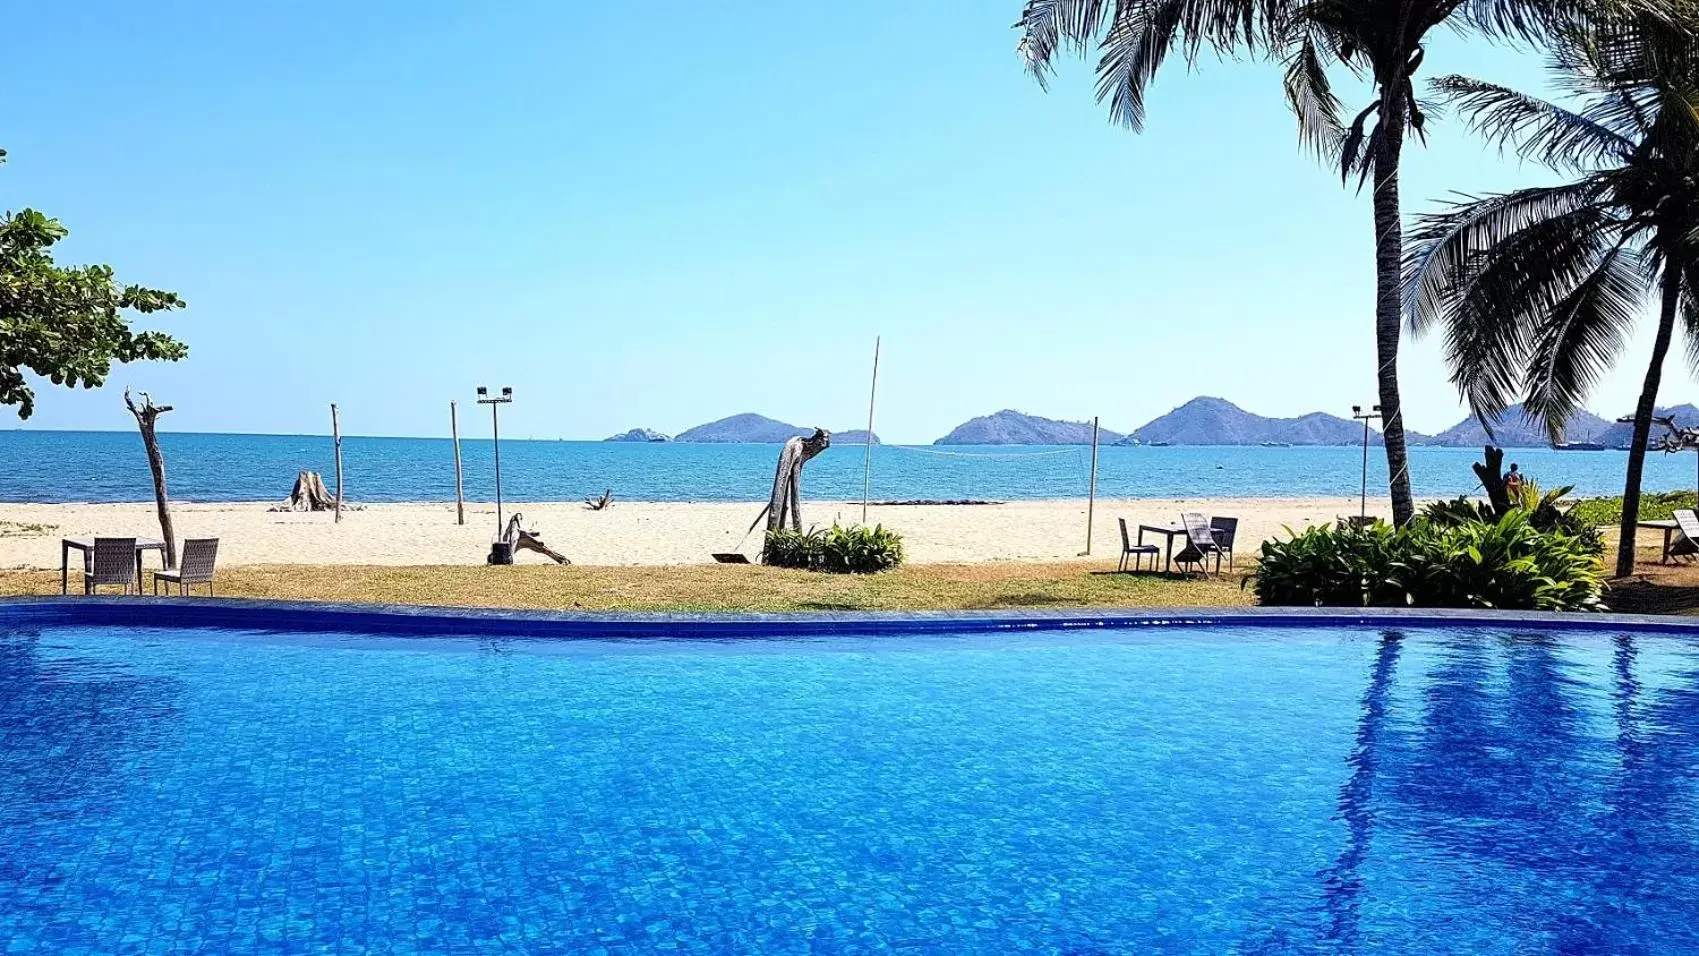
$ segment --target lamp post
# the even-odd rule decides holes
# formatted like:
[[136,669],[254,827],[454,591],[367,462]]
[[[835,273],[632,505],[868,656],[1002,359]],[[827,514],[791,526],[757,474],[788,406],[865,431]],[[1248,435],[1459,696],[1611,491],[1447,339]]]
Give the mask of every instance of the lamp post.
[[1381,406],[1375,404],[1369,412],[1363,412],[1362,407],[1357,405],[1352,405],[1352,418],[1363,421],[1362,458],[1362,473],[1360,497],[1360,523],[1366,523],[1366,497],[1368,452],[1370,432],[1370,420],[1381,418]]
[[497,515],[497,540],[501,539],[503,522],[499,444],[499,405],[512,402],[512,387],[502,387],[500,396],[490,397],[487,387],[477,386],[477,403],[490,405],[492,412],[492,432],[494,447],[494,466]]

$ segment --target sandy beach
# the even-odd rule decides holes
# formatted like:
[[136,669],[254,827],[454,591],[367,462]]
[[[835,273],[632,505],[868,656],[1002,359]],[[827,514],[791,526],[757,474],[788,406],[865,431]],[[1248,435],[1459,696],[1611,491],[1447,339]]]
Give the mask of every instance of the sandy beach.
[[[496,523],[493,503],[467,504],[466,525],[457,525],[452,503],[377,504],[344,514],[340,525],[327,513],[268,512],[266,503],[175,504],[173,511],[178,537],[220,537],[220,565],[301,564],[443,565],[483,563]],[[706,563],[713,552],[740,550],[754,559],[760,548],[760,534],[743,535],[762,507],[759,503],[620,502],[598,513],[578,503],[516,503],[506,505],[506,513],[520,512],[546,542],[580,565],[660,565]],[[867,519],[902,532],[912,563],[1073,560],[1085,548],[1085,500],[1050,500],[981,505],[873,505]],[[1184,509],[1241,518],[1237,551],[1250,554],[1265,537],[1358,511],[1356,498],[1182,500],[1166,499],[1099,500],[1095,512],[1092,557],[1113,561],[1119,553],[1118,517],[1131,525],[1175,523]],[[0,569],[58,569],[61,538],[101,535],[158,537],[158,523],[152,504],[0,504]],[[813,524],[859,522],[860,503],[808,502],[803,515]],[[1370,513],[1387,514],[1386,502],[1370,500]],[[540,555],[521,553],[520,562],[547,562]]]

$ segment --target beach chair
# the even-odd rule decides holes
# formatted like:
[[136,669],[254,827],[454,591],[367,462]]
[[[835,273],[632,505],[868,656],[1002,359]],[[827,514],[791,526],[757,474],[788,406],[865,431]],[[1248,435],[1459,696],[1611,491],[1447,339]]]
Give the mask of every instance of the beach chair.
[[1188,512],[1182,514],[1182,523],[1187,533],[1187,542],[1184,548],[1174,556],[1174,562],[1182,566],[1193,565],[1202,573],[1208,573],[1206,562],[1208,557],[1213,554],[1216,559],[1216,573],[1219,574],[1222,549],[1216,542],[1208,520],[1200,513]]
[[97,538],[84,567],[84,594],[95,594],[99,586],[122,585],[125,594],[130,594],[133,586],[139,594],[139,582],[137,578],[137,554],[135,538]]
[[166,593],[170,594],[170,584],[177,584],[180,594],[187,596],[191,584],[206,584],[208,596],[213,595],[213,580],[219,539],[215,538],[185,539],[178,568],[153,572],[153,593],[158,596],[161,580],[167,584]]
[[1132,559],[1132,571],[1136,572],[1141,569],[1142,557],[1148,554],[1152,559],[1152,570],[1154,571],[1157,558],[1162,551],[1156,544],[1134,544],[1125,518],[1118,518],[1122,547],[1118,571],[1125,572],[1129,570],[1129,558]]
[[[1210,522],[1213,537],[1219,549],[1226,552],[1229,570],[1234,570],[1234,546],[1238,521],[1237,517],[1211,517]],[[1219,553],[1218,555],[1218,574],[1219,572]]]
[[1691,560],[1695,555],[1699,555],[1699,516],[1693,509],[1678,509],[1672,514],[1681,535],[1669,544],[1666,560],[1678,557],[1685,557]]

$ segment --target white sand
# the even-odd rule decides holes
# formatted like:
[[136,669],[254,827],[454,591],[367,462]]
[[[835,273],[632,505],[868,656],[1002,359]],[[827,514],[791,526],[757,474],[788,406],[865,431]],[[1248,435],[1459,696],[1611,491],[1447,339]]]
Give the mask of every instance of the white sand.
[[[219,537],[221,565],[290,563],[410,565],[483,563],[496,524],[493,504],[468,505],[465,526],[457,526],[452,503],[376,504],[344,515],[340,526],[327,514],[270,513],[264,504],[177,504],[173,510],[178,537]],[[601,513],[570,503],[514,503],[506,511],[522,511],[527,526],[576,563],[596,565],[655,565],[708,562],[710,552],[739,550],[740,540],[760,510],[760,503],[617,503]],[[1011,502],[994,505],[872,506],[868,520],[902,532],[911,562],[1036,561],[1074,559],[1085,548],[1085,500]],[[1183,509],[1241,518],[1237,551],[1250,554],[1265,537],[1357,512],[1357,499],[1102,500],[1097,503],[1092,557],[1114,561],[1121,547],[1116,518],[1126,518],[1129,525],[1175,523]],[[16,527],[0,523],[0,568],[59,568],[61,537],[123,536],[158,537],[159,529],[152,504],[0,504],[0,522],[48,525],[40,532],[20,533]],[[804,515],[811,524],[859,521],[860,503],[805,502]],[[761,546],[759,531],[741,542],[741,550],[753,558]],[[1370,513],[1388,514],[1386,502],[1370,500]],[[529,553],[518,556],[521,563],[547,560]]]

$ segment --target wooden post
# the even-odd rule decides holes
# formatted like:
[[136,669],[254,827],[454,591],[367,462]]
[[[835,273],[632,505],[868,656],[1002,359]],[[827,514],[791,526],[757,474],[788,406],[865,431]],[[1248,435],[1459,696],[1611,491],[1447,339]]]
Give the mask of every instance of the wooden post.
[[337,403],[330,403],[332,421],[336,476],[336,492],[334,512],[334,521],[339,524],[343,498],[343,473],[338,411]]
[[1095,492],[1097,480],[1098,460],[1099,418],[1094,415],[1093,424],[1090,481],[1088,495],[1088,518],[1085,550],[1081,555],[1090,555],[1092,548],[1092,527],[1094,519]]
[[462,463],[457,423],[457,404],[454,400],[450,403],[451,417],[451,433],[453,445],[456,486],[457,512],[457,525],[465,524]]
[[874,438],[874,406],[876,395],[877,377],[880,349],[880,339],[877,335],[873,363],[866,442],[864,457],[864,490],[861,521],[864,526],[867,520],[870,483],[871,456]]

